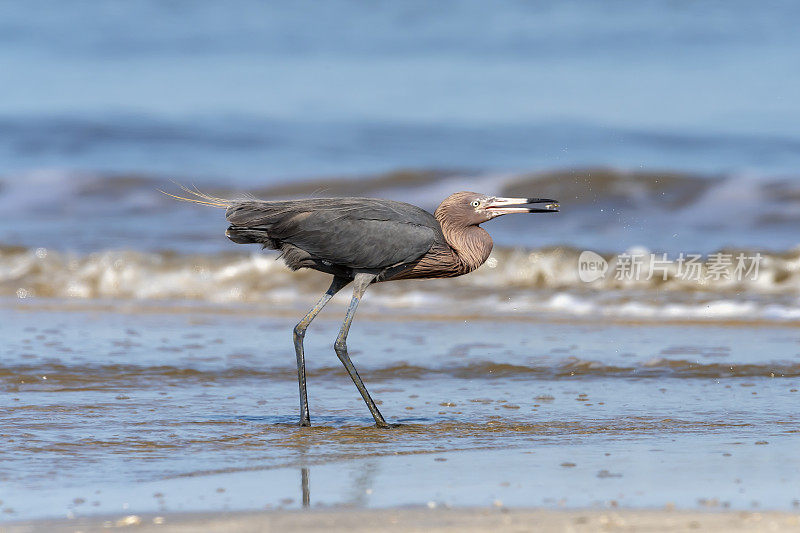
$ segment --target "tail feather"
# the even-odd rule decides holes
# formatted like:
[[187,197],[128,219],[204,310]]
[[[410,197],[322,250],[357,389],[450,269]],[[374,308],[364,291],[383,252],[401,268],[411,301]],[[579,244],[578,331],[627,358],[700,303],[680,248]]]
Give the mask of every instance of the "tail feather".
[[[263,209],[269,202],[260,201],[248,195],[235,199],[226,199],[210,195],[202,192],[194,185],[192,189],[173,181],[187,196],[180,196],[158,189],[162,193],[178,200],[197,204],[226,209],[226,218],[232,224],[226,231],[226,236],[234,242],[241,244],[257,243],[267,247],[276,249],[280,247],[280,243],[269,236],[265,227],[259,227],[259,223],[265,222],[264,217],[270,210],[265,213]],[[256,206],[262,206],[261,211]]]
[[159,189],[159,192],[178,200],[188,202],[226,209],[233,205],[236,201],[212,196],[201,192],[195,185],[193,189],[191,189],[179,183],[173,182],[190,197],[187,197],[175,195]]

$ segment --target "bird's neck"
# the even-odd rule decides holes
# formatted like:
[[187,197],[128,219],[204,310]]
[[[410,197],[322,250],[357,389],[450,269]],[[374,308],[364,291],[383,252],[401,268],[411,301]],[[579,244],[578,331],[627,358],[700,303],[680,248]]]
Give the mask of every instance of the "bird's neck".
[[439,219],[445,239],[455,254],[461,264],[464,273],[471,272],[483,264],[488,258],[492,250],[493,244],[492,238],[483,228],[473,225],[467,226],[452,224]]

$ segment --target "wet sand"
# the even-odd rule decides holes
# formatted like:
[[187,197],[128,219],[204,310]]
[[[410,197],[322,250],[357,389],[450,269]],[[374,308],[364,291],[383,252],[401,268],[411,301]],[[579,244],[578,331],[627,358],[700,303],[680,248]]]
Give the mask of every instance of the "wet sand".
[[797,455],[800,336],[794,328],[765,326],[608,324],[531,321],[416,320],[410,317],[376,317],[368,304],[353,328],[349,344],[354,361],[386,418],[401,425],[390,431],[377,429],[331,348],[343,309],[335,303],[310,328],[306,343],[312,428],[297,428],[297,390],[290,334],[296,315],[260,314],[228,306],[223,313],[213,308],[112,312],[114,307],[81,309],[52,302],[42,308],[28,305],[0,307],[0,333],[3,337],[0,378],[5,408],[0,417],[0,521],[7,523],[69,517],[176,516],[194,512],[234,513],[264,510],[278,513],[240,520],[277,520],[291,510],[388,509],[409,507],[545,509],[534,513],[577,512],[599,513],[674,508],[683,513],[699,511],[795,512],[800,506],[800,459]]
[[637,511],[625,510],[601,511],[477,509],[403,509],[363,511],[346,510],[293,512],[150,515],[129,515],[9,524],[5,529],[8,533],[46,532],[105,531],[112,529],[130,529],[141,532],[180,533],[192,531],[221,532],[277,531],[284,532],[306,532],[310,531],[341,532],[380,531],[399,532],[477,532],[568,531],[572,532],[619,531],[675,532],[690,531],[728,532],[745,531],[800,531],[800,514],[773,512],[710,512],[662,510]]

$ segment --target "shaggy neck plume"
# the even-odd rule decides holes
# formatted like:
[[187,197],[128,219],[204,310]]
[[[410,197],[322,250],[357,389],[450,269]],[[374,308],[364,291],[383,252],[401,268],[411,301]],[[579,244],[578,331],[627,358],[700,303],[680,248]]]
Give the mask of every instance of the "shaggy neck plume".
[[462,266],[463,273],[471,272],[483,264],[488,258],[492,250],[493,242],[489,234],[482,228],[476,225],[468,225],[455,218],[447,216],[447,206],[443,203],[435,212],[435,217],[440,223],[445,240],[452,249]]

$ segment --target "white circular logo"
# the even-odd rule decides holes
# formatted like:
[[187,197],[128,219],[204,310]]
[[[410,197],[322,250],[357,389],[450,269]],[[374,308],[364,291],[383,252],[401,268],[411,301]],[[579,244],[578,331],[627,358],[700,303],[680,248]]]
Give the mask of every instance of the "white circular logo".
[[592,251],[582,251],[578,259],[578,271],[580,279],[584,282],[588,283],[604,277],[608,269],[608,262],[600,255]]

